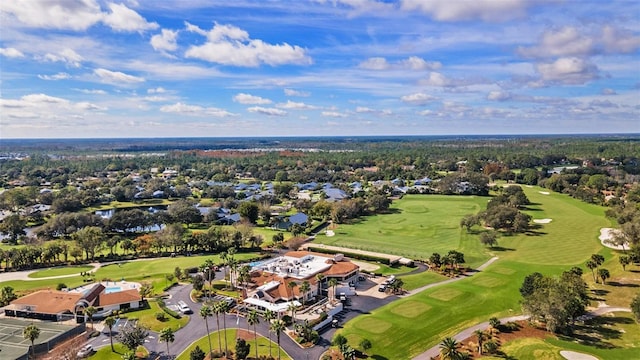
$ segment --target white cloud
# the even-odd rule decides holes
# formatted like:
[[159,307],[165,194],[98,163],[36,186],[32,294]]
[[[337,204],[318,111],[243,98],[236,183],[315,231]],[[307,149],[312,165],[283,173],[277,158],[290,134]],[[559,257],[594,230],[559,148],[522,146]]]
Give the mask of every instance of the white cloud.
[[62,62],[74,67],[81,67],[81,62],[85,59],[73,50],[69,48],[65,48],[57,54],[47,53],[43,58],[44,60],[54,62]]
[[108,94],[107,93],[106,91],[98,89],[72,89],[81,92],[85,94],[104,95]]
[[175,113],[183,115],[204,117],[203,116],[223,117],[234,116],[234,114],[222,109],[211,107],[204,107],[196,105],[190,105],[179,102],[172,105],[166,105],[161,107],[160,110],[161,112],[170,113]]
[[155,35],[151,37],[150,43],[155,50],[164,51],[173,51],[177,49],[177,39],[178,31],[174,31],[166,29],[162,29],[161,33]]
[[408,11],[412,11],[417,10],[440,21],[460,21],[477,19],[495,22],[508,20],[525,16],[527,7],[535,2],[531,0],[484,0],[462,1],[440,0],[401,0],[401,9]]
[[387,62],[385,58],[381,57],[372,57],[361,63],[357,66],[363,69],[372,70],[386,70],[390,68],[390,64]]
[[257,107],[251,107],[246,110],[253,113],[257,113],[272,116],[285,116],[288,114],[286,111],[275,108],[269,108],[261,107],[255,106]]
[[314,1],[322,4],[331,3],[334,7],[343,6],[349,8],[353,10],[352,14],[356,15],[364,13],[385,13],[393,9],[393,5],[382,1],[372,0],[316,0]]
[[284,92],[286,96],[308,97],[310,94],[309,92],[296,90],[292,89],[284,89]]
[[[212,29],[207,33],[207,43],[198,46],[193,45],[186,51],[185,56],[215,63],[226,65],[246,67],[256,67],[262,64],[267,64],[273,66],[287,64],[295,64],[306,65],[311,63],[311,59],[307,55],[305,50],[298,46],[292,46],[286,43],[275,45],[266,43],[261,40],[250,39],[247,32],[237,27],[230,25],[220,25],[216,23]],[[199,28],[192,26],[187,28],[197,33]]]
[[512,96],[510,93],[503,91],[490,91],[487,97],[488,100],[497,101],[504,101],[508,100],[512,98]]
[[540,58],[570,56],[584,56],[588,55],[594,51],[594,40],[582,34],[574,27],[567,26],[559,29],[544,31],[539,45],[531,47],[522,47],[518,49],[518,53],[525,57]]
[[612,26],[605,26],[603,29],[602,38],[602,42],[606,52],[611,53],[631,53],[638,50],[640,47],[640,36],[635,36],[628,31],[613,28]]
[[120,72],[107,70],[102,68],[94,70],[94,74],[101,78],[104,82],[112,84],[131,84],[143,82],[146,80],[144,78],[138,77]]
[[602,95],[616,95],[617,93],[614,89],[608,88],[603,88],[601,92]]
[[246,104],[259,105],[268,104],[272,103],[272,101],[268,99],[244,93],[239,93],[233,97],[233,101],[242,104]]
[[403,102],[415,105],[424,105],[434,101],[438,99],[436,98],[431,95],[423,93],[415,93],[413,94],[403,96],[400,98]]
[[158,88],[153,88],[147,89],[147,93],[150,94],[157,94],[166,93],[166,90],[162,87],[156,87]]
[[302,102],[294,102],[289,100],[285,103],[280,103],[275,106],[278,108],[286,109],[299,110],[307,110],[316,109],[316,107],[311,105],[306,104]]
[[420,84],[424,85],[433,86],[439,87],[452,86],[453,84],[449,79],[442,74],[437,72],[430,72],[428,77],[427,78],[420,81]]
[[147,30],[157,29],[159,26],[156,22],[149,23],[140,15],[135,11],[122,4],[109,3],[108,7],[112,11],[104,16],[103,22],[114,30],[120,32],[141,32]]
[[328,117],[339,118],[343,118],[347,117],[347,114],[335,111],[324,111],[320,114],[323,116]]
[[25,95],[18,99],[12,99],[0,98],[0,113],[8,119],[33,119],[39,121],[60,120],[70,118],[82,119],[87,111],[101,111],[107,109],[88,102],[81,102],[75,103],[63,98],[48,95],[40,93]]
[[434,62],[428,62],[421,58],[416,56],[412,56],[402,61],[401,60],[400,65],[405,68],[418,71],[421,70],[436,70],[442,67],[441,63],[436,61]]
[[19,58],[24,57],[24,54],[20,51],[14,48],[9,47],[11,48],[0,48],[0,55],[10,58]]
[[184,22],[185,26],[185,29],[189,32],[197,33],[198,34],[203,36],[207,36],[207,32],[196,25],[194,25],[186,21]]
[[409,58],[392,63],[388,62],[384,57],[372,57],[362,62],[357,66],[360,68],[370,70],[376,70],[380,71],[383,70],[400,69],[417,71],[428,70],[437,70],[443,65],[439,62],[428,62],[421,58],[416,56],[411,56]]
[[32,0],[30,1],[2,1],[0,8],[0,12],[10,14],[22,23],[28,26],[42,28],[46,28],[67,29],[80,31],[85,30],[102,20],[103,14],[98,3],[93,0],[79,0],[75,1],[59,0]]
[[71,77],[68,73],[63,72],[59,72],[59,73],[52,75],[38,75],[38,78],[45,80],[60,80],[67,79]]
[[583,84],[598,77],[598,67],[586,60],[574,57],[569,57],[567,58],[561,58],[551,63],[541,63],[536,65],[536,69],[541,76],[541,80],[547,82],[565,84]]
[[359,106],[355,108],[356,113],[373,113],[378,112],[375,110],[367,107],[363,107]]

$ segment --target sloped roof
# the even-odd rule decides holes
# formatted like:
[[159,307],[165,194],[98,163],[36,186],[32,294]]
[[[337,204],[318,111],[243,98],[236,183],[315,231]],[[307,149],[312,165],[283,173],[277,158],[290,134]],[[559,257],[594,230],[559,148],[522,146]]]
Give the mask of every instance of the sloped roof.
[[17,299],[11,302],[12,307],[17,310],[24,310],[28,307],[29,311],[48,314],[54,314],[63,313],[68,311],[72,312],[79,300],[81,300],[83,295],[79,293],[72,293],[54,290],[40,290]]
[[103,307],[104,306],[114,305],[128,303],[141,300],[141,297],[137,289],[131,289],[130,290],[126,290],[104,294],[101,294],[94,305],[95,306]]

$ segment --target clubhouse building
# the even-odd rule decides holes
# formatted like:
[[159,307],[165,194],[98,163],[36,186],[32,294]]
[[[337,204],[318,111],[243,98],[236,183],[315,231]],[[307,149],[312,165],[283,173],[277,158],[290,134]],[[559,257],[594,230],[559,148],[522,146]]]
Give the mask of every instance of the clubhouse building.
[[85,321],[84,310],[91,305],[97,310],[93,317],[95,319],[107,316],[114,310],[140,307],[142,300],[137,288],[125,289],[121,286],[106,287],[101,283],[91,285],[70,291],[42,290],[26,295],[11,302],[5,309],[5,315],[9,316],[54,321],[64,321],[76,319],[79,323]]
[[[268,309],[277,313],[286,312],[291,302],[299,307],[301,301],[306,301],[328,288],[329,279],[336,279],[340,287],[351,286],[357,284],[359,273],[359,267],[350,261],[346,260],[342,254],[331,255],[301,251],[293,251],[278,257],[261,262],[253,266],[250,272],[250,283],[245,286],[246,292],[245,304],[263,311]],[[301,292],[300,285],[306,281],[309,285],[309,291]],[[296,286],[290,286],[293,281]]]

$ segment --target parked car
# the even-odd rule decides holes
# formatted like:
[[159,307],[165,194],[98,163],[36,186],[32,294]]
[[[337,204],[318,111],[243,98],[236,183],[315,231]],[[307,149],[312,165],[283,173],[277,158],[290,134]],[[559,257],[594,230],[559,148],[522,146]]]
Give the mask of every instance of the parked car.
[[178,310],[184,314],[192,314],[193,312],[187,304],[183,301],[179,301],[178,304]]
[[93,353],[93,349],[92,345],[86,345],[80,349],[77,353],[77,357],[80,358],[84,358],[89,356]]
[[381,284],[378,289],[379,292],[385,292],[387,288],[387,285],[385,284]]

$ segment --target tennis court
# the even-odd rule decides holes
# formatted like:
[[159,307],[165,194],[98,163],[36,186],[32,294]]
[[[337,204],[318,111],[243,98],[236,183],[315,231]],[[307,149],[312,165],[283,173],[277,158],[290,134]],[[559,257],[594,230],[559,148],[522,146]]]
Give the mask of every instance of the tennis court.
[[40,351],[44,351],[52,347],[58,337],[73,330],[77,326],[66,325],[58,323],[24,320],[16,318],[0,317],[0,358],[5,359],[19,359],[27,353],[31,344],[29,340],[23,338],[23,330],[32,323],[40,329],[40,335],[35,342]]

